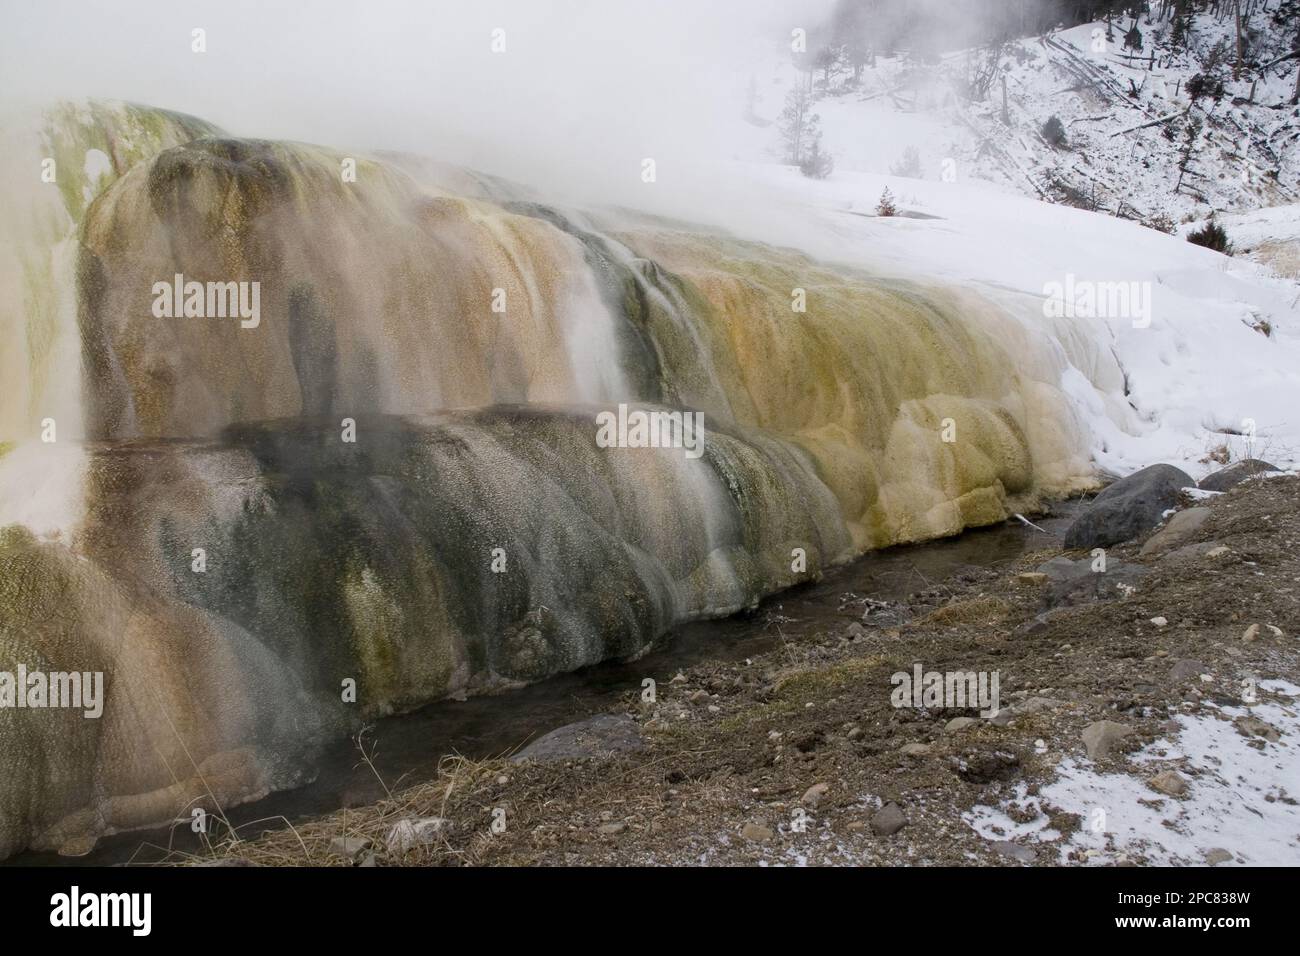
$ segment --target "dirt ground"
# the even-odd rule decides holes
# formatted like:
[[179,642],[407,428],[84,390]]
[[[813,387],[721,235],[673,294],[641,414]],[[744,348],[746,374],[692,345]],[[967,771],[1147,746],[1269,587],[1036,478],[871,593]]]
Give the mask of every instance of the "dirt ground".
[[[1300,477],[1248,481],[1222,496],[1199,502],[1213,512],[1190,540],[1206,545],[1159,559],[1138,557],[1141,540],[1108,551],[1109,566],[1142,565],[1148,573],[1118,596],[1064,607],[1041,619],[1048,585],[1035,569],[1061,552],[1027,554],[1014,570],[974,570],[887,607],[858,596],[863,619],[746,661],[701,665],[657,685],[654,702],[642,701],[642,688],[630,688],[619,712],[636,722],[643,749],[586,758],[515,762],[446,760],[437,778],[370,807],[353,808],[249,841],[218,840],[207,862],[332,865],[468,865],[1047,864],[1085,859],[1081,851],[1008,854],[962,819],[973,806],[996,804],[1019,786],[1032,796],[1054,779],[1061,759],[1084,759],[1083,729],[1102,719],[1125,724],[1132,732],[1095,763],[1099,771],[1139,773],[1125,755],[1176,729],[1171,717],[1241,703],[1244,679],[1300,681]],[[918,663],[927,670],[999,673],[1002,714],[985,720],[973,709],[894,707],[891,676]],[[1045,802],[1041,811],[1066,842],[1086,822]],[[892,801],[907,822],[895,832],[880,808]],[[1177,661],[1192,661],[1196,677],[1175,676]],[[961,715],[977,719],[960,730],[947,724]],[[1296,746],[1275,736],[1258,746]],[[1118,862],[1146,863],[1139,852]]]

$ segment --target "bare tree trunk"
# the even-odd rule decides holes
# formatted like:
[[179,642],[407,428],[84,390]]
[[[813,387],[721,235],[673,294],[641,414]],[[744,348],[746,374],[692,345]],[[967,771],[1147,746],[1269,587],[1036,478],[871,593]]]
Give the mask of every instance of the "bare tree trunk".
[[1236,60],[1234,65],[1233,76],[1234,81],[1239,79],[1241,71],[1243,51],[1242,30],[1241,0],[1236,0],[1235,22],[1236,28]]

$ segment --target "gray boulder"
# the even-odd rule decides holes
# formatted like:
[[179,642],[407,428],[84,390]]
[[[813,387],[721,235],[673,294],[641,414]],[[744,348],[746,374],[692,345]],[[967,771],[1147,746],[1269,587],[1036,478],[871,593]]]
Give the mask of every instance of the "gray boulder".
[[1198,487],[1203,490],[1219,492],[1224,492],[1252,476],[1266,472],[1275,472],[1279,470],[1270,463],[1256,459],[1243,459],[1205,477],[1199,482]]
[[643,749],[645,745],[638,723],[625,715],[602,714],[579,722],[563,726],[546,734],[524,748],[511,758],[513,763],[531,759],[544,761],[587,758]]
[[1137,584],[1150,570],[1145,567],[1112,559],[1107,560],[1105,572],[1093,571],[1093,560],[1089,558],[1073,561],[1061,555],[1040,566],[1038,570],[1046,574],[1050,583],[1043,596],[1043,608],[1053,609],[1123,597],[1129,588],[1135,588]]
[[1114,483],[1104,490],[1067,530],[1064,544],[1067,549],[1105,547],[1130,540],[1158,525],[1166,511],[1176,506],[1181,488],[1195,487],[1195,482],[1182,470],[1167,464],[1151,465]]

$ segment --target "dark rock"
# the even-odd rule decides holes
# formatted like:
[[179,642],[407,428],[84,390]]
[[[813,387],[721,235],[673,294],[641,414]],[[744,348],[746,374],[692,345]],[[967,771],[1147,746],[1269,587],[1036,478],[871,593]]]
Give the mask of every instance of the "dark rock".
[[1244,459],[1203,478],[1197,485],[1201,490],[1224,492],[1248,478],[1261,473],[1280,471],[1275,466],[1262,460],[1254,459]]
[[971,750],[963,753],[956,761],[955,771],[962,780],[968,783],[982,785],[997,781],[1007,781],[1017,776],[1020,771],[1020,760],[1016,755],[1002,751],[991,751]]
[[1105,547],[1130,540],[1158,525],[1166,511],[1176,506],[1182,487],[1195,487],[1195,482],[1185,472],[1171,465],[1161,464],[1150,466],[1114,483],[1104,490],[1067,530],[1064,543],[1067,549]]
[[1039,567],[1040,571],[1047,574],[1050,584],[1044,593],[1043,604],[1046,609],[1051,609],[1122,597],[1150,572],[1148,568],[1112,559],[1107,560],[1105,571],[1094,571],[1091,557],[1075,561],[1062,557],[1057,557]]
[[645,745],[637,722],[624,715],[601,714],[582,721],[557,728],[533,742],[512,757],[511,761],[515,763],[531,759],[544,761],[587,758],[644,749]]

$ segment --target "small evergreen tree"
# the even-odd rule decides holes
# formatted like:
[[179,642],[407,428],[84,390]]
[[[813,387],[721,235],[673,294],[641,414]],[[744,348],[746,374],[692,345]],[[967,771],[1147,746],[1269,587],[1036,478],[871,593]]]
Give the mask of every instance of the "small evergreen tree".
[[1055,148],[1065,146],[1067,139],[1066,131],[1063,122],[1053,114],[1044,124],[1041,130],[1042,137]]
[[804,160],[800,165],[801,172],[807,177],[817,179],[826,179],[834,169],[834,163],[832,156],[821,148],[821,136],[818,132],[811,142]]
[[919,151],[915,146],[907,146],[899,163],[891,164],[890,170],[893,175],[903,178],[911,178],[918,179],[922,178],[922,169]]
[[883,192],[877,205],[876,210],[877,215],[883,217],[891,217],[896,216],[897,210],[892,193],[887,186]]
[[1233,247],[1225,230],[1212,218],[1204,227],[1189,234],[1187,238],[1189,242],[1212,249],[1225,255],[1232,255]]
[[1216,102],[1220,101],[1225,94],[1225,87],[1221,78],[1208,73],[1197,73],[1188,80],[1184,87],[1193,102],[1206,97],[1211,98]]
[[1128,49],[1134,52],[1141,52],[1143,48],[1143,37],[1137,25],[1137,21],[1135,18],[1133,24],[1125,35],[1123,45],[1124,49]]
[[1176,51],[1180,51],[1185,48],[1187,41],[1187,28],[1183,17],[1175,17],[1173,24],[1170,40],[1170,48]]

